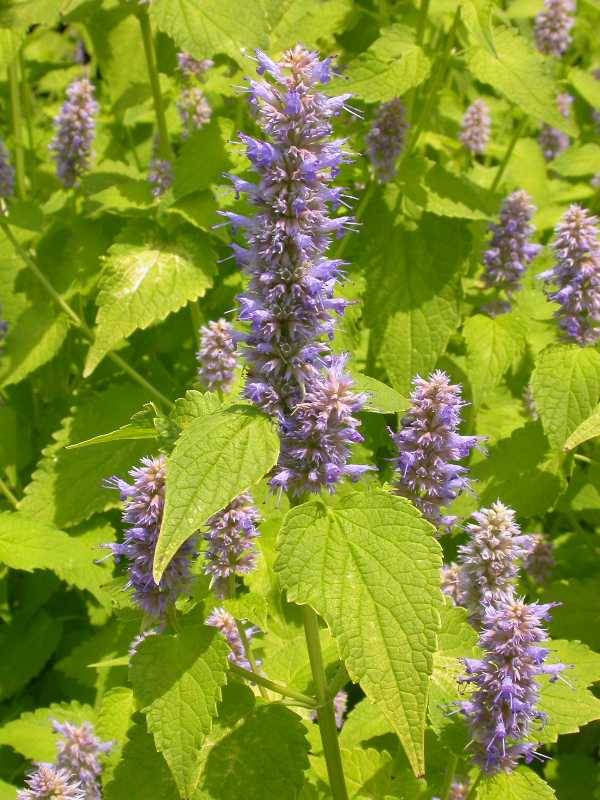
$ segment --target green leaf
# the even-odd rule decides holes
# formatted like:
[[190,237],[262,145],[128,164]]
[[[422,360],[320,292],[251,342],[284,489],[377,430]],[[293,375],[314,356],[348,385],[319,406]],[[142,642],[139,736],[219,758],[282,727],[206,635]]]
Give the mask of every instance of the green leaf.
[[38,302],[28,307],[14,325],[10,327],[3,355],[6,365],[0,377],[1,387],[18,383],[40,367],[55,357],[62,346],[69,330],[69,321],[65,314],[57,313],[56,308],[49,302],[42,303]]
[[488,190],[470,181],[466,176],[453,174],[438,164],[434,164],[425,174],[421,187],[427,190],[426,207],[427,211],[438,216],[474,220],[488,220],[497,213],[499,205],[497,197]]
[[466,320],[463,330],[467,348],[467,367],[475,404],[482,404],[501,382],[504,375],[512,367],[516,366],[526,347],[525,332],[519,319],[509,314],[493,318],[479,313]]
[[180,800],[180,795],[174,783],[167,765],[162,755],[156,751],[153,737],[146,731],[143,717],[137,717],[134,724],[129,728],[121,759],[114,771],[112,779],[105,785],[103,794],[104,800],[148,800],[155,797],[164,800]]
[[600,405],[594,409],[591,415],[584,420],[570,435],[567,439],[564,446],[565,451],[572,450],[581,444],[594,438],[600,436]]
[[88,590],[102,603],[106,603],[106,597],[100,586],[106,578],[106,570],[93,562],[96,555],[91,548],[78,539],[20,512],[1,512],[0,517],[0,562],[12,568],[30,572],[36,569],[49,569],[69,584],[83,590]]
[[181,545],[215,513],[223,508],[240,494],[258,482],[277,462],[280,441],[271,420],[253,408],[240,405],[193,420],[182,432],[167,463],[167,486],[164,516],[155,554],[154,577],[158,583],[166,567]]
[[591,578],[580,580],[574,578],[567,580],[557,580],[545,587],[543,597],[544,602],[556,602],[561,604],[552,611],[552,620],[549,627],[552,639],[566,639],[567,637],[580,640],[594,650],[600,650],[600,596],[597,590],[597,579]]
[[188,390],[183,398],[176,399],[175,403],[175,407],[172,413],[173,422],[182,430],[198,417],[211,414],[221,409],[222,403],[217,394],[213,392],[209,392],[203,393],[196,390]]
[[308,743],[305,737],[305,729],[299,717],[292,711],[277,703],[266,705],[258,703],[252,711],[241,718],[232,729],[227,731],[215,742],[208,745],[205,754],[205,767],[198,790],[192,795],[192,800],[239,800],[240,796],[247,800],[263,800],[270,797],[279,800],[296,800],[304,780],[304,771],[308,766]]
[[84,377],[90,375],[104,356],[136,330],[143,329],[167,317],[190,301],[201,297],[212,284],[214,269],[214,257],[208,236],[188,225],[178,230],[176,238],[170,238],[153,222],[139,222],[125,229],[110,249],[101,276],[97,301],[98,309],[94,341],[87,356]]
[[63,449],[68,443],[81,441],[126,423],[133,413],[139,410],[147,398],[145,391],[136,385],[124,383],[113,385],[88,397],[73,409],[73,415],[64,419],[59,430],[54,435],[54,441],[46,448],[21,501],[20,508],[23,512],[43,522],[52,523],[60,528],[77,524],[94,514],[119,506],[119,493],[105,489],[102,481],[114,474],[125,475],[141,456],[148,455],[148,441],[124,441],[71,451]]
[[94,711],[89,705],[82,705],[76,701],[72,701],[68,704],[53,704],[46,708],[38,708],[34,711],[21,714],[19,718],[8,723],[0,728],[0,745],[8,745],[27,759],[33,761],[54,762],[57,753],[56,742],[57,737],[52,728],[52,720],[63,722],[67,721],[78,725],[87,720],[93,724],[95,716]]
[[355,382],[355,390],[361,392],[367,393],[369,396],[364,408],[367,411],[385,414],[401,412],[407,409],[410,405],[410,400],[403,396],[387,385],[369,376],[353,371],[352,376]]
[[564,118],[556,106],[556,99],[558,88],[547,70],[543,59],[518,32],[504,28],[494,30],[493,45],[497,55],[493,54],[490,49],[479,45],[472,46],[467,52],[467,65],[469,69],[478,80],[491,86],[511,103],[516,104],[524,113],[549,124],[574,136],[576,132],[573,122]]
[[311,605],[327,622],[336,640],[352,681],[360,683],[367,696],[379,705],[399,736],[415,773],[423,772],[424,731],[428,684],[439,621],[440,594],[439,589],[440,548],[433,536],[434,530],[407,501],[378,491],[371,494],[355,493],[345,497],[334,510],[318,502],[307,503],[291,510],[286,517],[279,539],[280,555],[276,565],[291,601]]
[[352,10],[351,0],[330,0],[326,3],[316,0],[266,0],[265,4],[269,34],[269,50],[276,53],[292,47],[300,42],[307,47],[314,47],[325,38],[329,39],[343,30],[344,19]]
[[215,629],[183,619],[181,631],[175,635],[163,635],[148,637],[139,647],[131,663],[131,677],[136,697],[146,715],[148,731],[153,734],[157,749],[164,756],[182,796],[192,795],[200,776],[199,751],[207,734],[211,729],[222,687],[227,679],[229,649],[224,637]]
[[114,743],[107,757],[103,769],[102,778],[105,785],[113,776],[115,768],[121,757],[128,730],[131,724],[132,716],[135,711],[135,701],[132,689],[128,687],[118,686],[108,690],[102,695],[99,706],[95,728],[97,736],[103,741],[110,741]]
[[596,174],[600,169],[600,145],[593,143],[586,143],[581,145],[571,147],[557,157],[552,163],[552,169],[564,176],[569,177],[576,177]]
[[544,744],[557,741],[559,735],[575,733],[586,724],[600,718],[600,700],[586,687],[600,680],[600,654],[592,652],[586,645],[579,642],[558,640],[552,640],[549,644],[550,656],[549,660],[553,663],[560,662],[574,667],[563,672],[564,681],[559,680],[552,683],[547,679],[542,679],[542,690],[538,708],[548,715],[547,723],[536,735],[539,741]]
[[158,28],[171,36],[178,47],[198,59],[209,57],[217,53],[225,53],[244,66],[243,50],[267,46],[267,37],[266,22],[261,0],[249,0],[244,6],[244,13],[240,15],[240,8],[236,0],[168,0],[157,0],[150,5],[149,11],[151,18]]
[[600,398],[600,353],[590,348],[583,348],[577,345],[558,345],[548,347],[538,356],[531,381],[534,400],[545,432],[551,445],[556,448],[562,448],[568,438],[592,413]]
[[372,341],[379,353],[393,387],[401,393],[408,393],[415,374],[427,374],[436,364],[458,322],[459,274],[468,252],[470,238],[465,229],[454,222],[424,214],[417,230],[409,230],[401,226],[395,226],[382,207],[375,210],[377,222],[369,224],[368,235],[378,237],[375,249],[365,253],[368,286],[365,298],[365,314],[367,325],[372,328]]
[[68,445],[66,449],[71,450],[83,447],[115,441],[146,439],[152,439],[158,436],[154,423],[154,417],[158,412],[152,403],[146,403],[141,411],[133,415],[131,422],[126,425],[120,427],[113,431],[93,437],[84,441]]
[[219,124],[219,120],[215,119],[210,124],[195,132],[186,140],[174,165],[173,193],[176,200],[194,192],[208,189],[211,184],[220,181],[223,172],[228,168],[228,161]]
[[590,73],[574,67],[570,67],[568,74],[568,80],[576,91],[580,94],[587,103],[594,108],[600,108],[600,82]]
[[490,778],[484,778],[479,784],[476,791],[476,800],[555,800],[556,796],[553,790],[546,782],[530,769],[523,767],[509,774],[502,773]]
[[362,54],[348,64],[344,71],[344,76],[348,80],[332,82],[331,92],[342,90],[370,103],[384,102],[399,96],[422,83],[428,77],[430,70],[430,61],[418,45],[405,46],[401,57],[397,57],[392,60],[383,60],[369,51]]
[[0,701],[7,699],[21,690],[35,677],[40,673],[58,646],[62,632],[62,624],[43,610],[38,610],[32,620],[24,619],[18,614],[14,615],[10,624],[3,625],[0,629],[0,651],[4,655],[0,661]]

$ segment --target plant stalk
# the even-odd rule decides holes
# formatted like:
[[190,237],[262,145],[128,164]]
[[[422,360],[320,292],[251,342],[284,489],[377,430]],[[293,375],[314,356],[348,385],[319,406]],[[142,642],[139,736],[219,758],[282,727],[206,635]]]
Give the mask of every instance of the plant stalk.
[[0,477],[0,490],[4,495],[11,505],[16,509],[18,509],[19,504],[17,499],[12,492],[7,484]]
[[18,57],[8,66],[8,74],[10,93],[11,114],[14,145],[14,151],[16,182],[16,194],[19,200],[23,200],[26,194],[25,183],[25,156],[23,140],[23,121],[21,109],[21,101],[19,75],[19,61]]
[[514,131],[508,147],[502,160],[498,167],[497,171],[489,191],[494,192],[500,183],[518,140],[522,133],[528,119],[524,116]]
[[319,635],[319,625],[317,616],[314,610],[308,606],[303,606],[305,635],[318,704],[317,715],[333,800],[349,800],[345,782],[332,700],[329,697]]
[[317,702],[314,698],[281,684],[274,682],[260,674],[243,668],[230,662],[229,667],[232,672],[244,678],[285,697],[289,697],[310,708],[316,708]]
[[448,800],[450,795],[451,788],[454,778],[458,761],[458,757],[455,755],[451,755],[441,796],[441,800]]
[[141,8],[138,13],[148,73],[151,87],[159,137],[159,154],[162,159],[172,161],[173,154],[169,138],[163,101],[160,86],[160,82],[155,53],[152,31],[148,14],[145,8]]
[[416,42],[418,45],[422,45],[427,21],[430,0],[421,0],[419,10],[419,14],[416,33]]
[[[6,222],[0,219],[0,226],[11,243],[14,249],[55,302],[89,341],[93,341],[94,335],[82,319],[60,295],[40,270],[33,259],[17,240]],[[106,355],[134,380],[168,408],[175,407],[172,402],[116,353],[111,352]]]

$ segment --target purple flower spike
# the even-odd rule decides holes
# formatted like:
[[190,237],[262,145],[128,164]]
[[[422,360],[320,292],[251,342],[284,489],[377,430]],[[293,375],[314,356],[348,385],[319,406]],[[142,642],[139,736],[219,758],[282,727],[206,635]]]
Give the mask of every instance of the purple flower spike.
[[467,468],[453,462],[467,458],[482,437],[464,436],[458,433],[461,409],[467,404],[461,399],[461,385],[452,385],[445,372],[437,370],[426,380],[418,376],[412,381],[415,388],[411,395],[412,406],[402,420],[402,428],[392,436],[399,453],[396,463],[395,493],[411,500],[427,519],[442,532],[446,532],[454,523],[457,518],[441,514],[441,508],[449,504],[469,486],[465,475]]
[[560,57],[565,53],[571,44],[571,36],[570,32],[575,22],[573,15],[576,7],[574,0],[544,0],[544,10],[537,15],[535,22],[535,37],[537,48],[542,54]]
[[369,467],[348,464],[351,446],[364,440],[358,432],[359,422],[353,415],[361,410],[367,399],[366,395],[353,393],[354,380],[345,372],[346,356],[331,357],[331,364],[322,375],[315,376],[308,384],[304,399],[296,405],[294,412],[282,425],[281,455],[271,482],[271,487],[293,492],[293,496],[300,496],[307,492],[319,492],[323,486],[331,491],[344,476],[356,482]]
[[532,546],[523,564],[524,572],[533,579],[536,583],[541,584],[546,583],[555,565],[553,543],[544,534],[540,533],[529,534],[532,544]]
[[212,321],[200,329],[201,338],[200,347],[197,357],[200,366],[199,371],[199,378],[209,391],[229,392],[231,388],[237,363],[236,345],[234,339],[232,326],[224,318],[217,321]]
[[178,65],[180,70],[185,78],[202,78],[207,70],[214,66],[214,62],[210,59],[199,60],[184,52],[180,51],[177,55]]
[[58,768],[53,765],[44,763],[38,763],[35,770],[27,776],[26,783],[29,788],[19,791],[16,800],[87,800],[79,782],[69,770]]
[[0,197],[5,198],[11,197],[14,193],[15,176],[15,172],[10,160],[9,153],[4,143],[0,140]]
[[461,683],[472,684],[475,690],[468,699],[458,704],[470,727],[474,761],[487,774],[513,771],[522,759],[527,763],[537,756],[536,743],[529,741],[533,725],[544,722],[545,714],[536,708],[540,692],[537,679],[542,675],[549,675],[551,681],[557,681],[565,665],[561,664],[545,665],[549,650],[539,645],[548,639],[542,622],[549,619],[549,610],[557,604],[527,604],[510,594],[498,607],[488,606],[485,611],[479,645],[485,651],[481,659],[464,659],[466,675],[460,679]]
[[113,746],[113,742],[102,742],[95,736],[92,725],[88,722],[84,722],[79,727],[67,722],[61,723],[53,721],[53,730],[61,735],[62,739],[57,742],[58,752],[57,766],[71,772],[81,784],[85,800],[101,800],[101,794],[99,780],[102,770],[100,759],[101,755],[110,751]]
[[[343,727],[345,714],[347,710],[347,706],[348,696],[346,691],[341,690],[336,693],[333,701],[335,721],[337,729],[339,730]],[[313,721],[317,721],[317,714],[316,709],[310,712],[310,716]]]
[[468,108],[463,118],[461,125],[461,129],[460,140],[472,153],[481,154],[485,152],[491,136],[491,119],[489,109],[483,100],[477,99]]
[[191,538],[182,545],[167,567],[158,586],[154,581],[152,570],[155,551],[162,520],[165,491],[165,457],[143,458],[140,466],[133,468],[129,474],[134,478],[132,485],[115,476],[106,482],[107,487],[118,489],[125,507],[122,520],[129,525],[124,534],[123,543],[107,544],[116,559],[123,557],[128,563],[129,580],[126,587],[133,590],[133,600],[142,610],[153,618],[162,619],[181,593],[188,589],[191,582],[190,563],[196,552],[196,537]]
[[91,161],[93,157],[92,146],[95,136],[96,123],[95,118],[100,108],[94,98],[94,85],[86,78],[74,82],[67,88],[67,100],[54,120],[57,130],[54,138],[49,146],[57,165],[57,175],[66,187],[71,187],[77,184],[82,175],[89,170]]
[[2,307],[0,304],[0,354],[2,354],[4,347],[4,343],[7,336],[9,327],[7,322],[2,316]]
[[[249,660],[246,650],[239,631],[238,625],[234,617],[222,607],[219,607],[214,609],[206,621],[207,625],[217,628],[222,634],[228,643],[231,649],[229,656],[229,660],[234,664],[244,669],[252,671],[252,665]],[[254,626],[247,626],[243,620],[239,623],[243,628],[246,639],[248,643],[259,631],[258,627]],[[254,662],[260,664],[259,660]]]
[[[331,489],[341,478],[358,474],[359,468],[346,466],[350,443],[357,440],[358,422],[349,415],[349,406],[358,411],[360,400],[348,392],[349,378],[341,374],[342,361],[332,359],[328,342],[333,336],[335,316],[343,313],[348,302],[333,297],[343,262],[325,257],[333,235],[339,237],[354,224],[349,215],[332,215],[331,210],[345,204],[343,190],[330,186],[341,165],[349,159],[340,140],[332,140],[332,121],[344,108],[349,95],[330,97],[319,90],[318,83],[330,80],[330,59],[320,61],[317,55],[299,46],[287,52],[278,64],[260,51],[255,54],[263,81],[250,81],[248,96],[266,141],[240,134],[240,139],[259,178],[257,185],[232,177],[236,191],[245,192],[256,210],[253,216],[222,212],[234,229],[244,231],[248,247],[232,245],[238,263],[250,277],[249,289],[239,297],[239,319],[250,327],[242,337],[242,354],[249,364],[245,394],[254,404],[280,422],[284,443],[272,486],[300,493],[304,487],[317,492],[323,485]],[[325,395],[343,390],[343,403],[336,411]]]
[[176,104],[182,122],[183,128],[182,136],[186,140],[192,132],[200,129],[210,121],[212,114],[211,108],[206,98],[201,90],[196,87],[192,87],[183,90]]
[[406,135],[409,125],[406,119],[406,109],[404,104],[400,99],[396,98],[379,106],[373,125],[366,137],[367,152],[377,178],[380,182],[384,183],[393,179],[396,171],[396,162],[404,146]]
[[[539,135],[538,140],[544,155],[545,160],[549,162],[553,160],[570,146],[570,140],[569,136],[557,129],[546,124],[544,124]],[[568,119],[570,115],[570,110],[574,100],[573,96],[567,93],[560,93],[557,98],[557,105],[558,109],[564,118]]]
[[171,187],[173,180],[173,174],[172,163],[168,160],[155,156],[150,163],[150,169],[148,175],[148,179],[152,187],[152,194],[155,198],[159,198]]
[[204,572],[212,577],[218,586],[224,582],[232,575],[247,574],[255,569],[257,560],[256,546],[254,540],[260,535],[257,527],[260,517],[250,493],[244,493],[231,502],[224,510],[212,516],[207,522],[208,530],[204,537],[208,544]]
[[441,588],[443,593],[452,599],[455,605],[460,605],[460,583],[461,567],[456,562],[442,566],[441,583]]
[[522,534],[515,520],[515,511],[498,501],[489,508],[484,508],[472,515],[474,522],[467,525],[467,531],[470,537],[468,543],[458,548],[458,560],[460,567],[458,591],[458,603],[469,611],[471,621],[475,624],[479,622],[486,606],[496,604],[511,591],[518,574],[519,562],[527,557],[533,545],[531,537]]
[[553,247],[557,262],[553,268],[538,276],[547,283],[557,285],[557,290],[548,293],[548,298],[561,306],[555,314],[566,339],[576,342],[582,346],[595,344],[600,337],[600,244],[597,231],[597,218],[578,205],[572,205],[564,215],[556,228],[556,237]]
[[527,266],[540,250],[542,246],[529,242],[535,228],[529,223],[536,210],[529,195],[524,190],[518,190],[509,195],[504,201],[500,215],[500,223],[489,226],[492,236],[489,248],[484,253],[485,270],[483,276],[483,283],[488,288],[494,287],[507,293],[509,298],[521,288],[520,280]]

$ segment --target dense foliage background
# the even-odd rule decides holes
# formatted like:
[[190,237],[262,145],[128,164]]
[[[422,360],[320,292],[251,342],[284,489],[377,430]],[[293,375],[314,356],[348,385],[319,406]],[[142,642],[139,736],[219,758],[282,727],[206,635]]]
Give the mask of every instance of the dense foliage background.
[[[478,800],[599,797],[600,696],[591,684],[600,679],[600,355],[595,345],[564,340],[539,274],[554,267],[553,230],[573,203],[598,211],[600,68],[600,1],[580,0],[565,54],[541,54],[533,31],[541,0],[420,0],[41,0],[6,0],[0,5],[1,131],[15,175],[14,193],[8,180],[0,223],[0,298],[3,338],[0,368],[0,800],[13,800],[35,761],[55,761],[56,739],[51,720],[91,723],[100,739],[115,743],[102,760],[102,794],[108,800],[331,798],[321,738],[309,704],[316,690],[299,605],[308,604],[323,618],[318,630],[329,686],[348,691],[347,708],[338,740],[350,798],[458,798],[452,781],[467,781]],[[270,419],[240,403],[245,367],[238,366],[232,393],[210,393],[198,374],[199,328],[224,316],[242,331],[235,309],[248,280],[230,256],[229,242],[241,240],[216,212],[253,213],[223,173],[251,177],[239,132],[261,138],[245,77],[256,78],[255,47],[275,59],[298,43],[336,57],[339,71],[323,91],[352,94],[348,109],[334,119],[335,133],[356,156],[338,175],[361,225],[332,243],[331,257],[348,261],[337,293],[352,302],[336,326],[332,351],[350,354],[349,368],[369,400],[359,415],[364,441],[353,448],[352,462],[376,467],[355,484],[340,483],[337,493],[292,510],[286,493],[269,491],[268,474],[278,459],[278,435]],[[523,570],[517,592],[529,601],[558,602],[549,625],[551,659],[569,665],[566,681],[540,680],[547,723],[533,737],[547,758],[483,779],[471,759],[467,724],[453,706],[469,689],[457,684],[479,636],[465,613],[440,592],[439,566],[455,562],[470,513],[499,499],[514,510],[523,532],[541,532],[552,547],[547,575]],[[163,570],[179,546],[240,493],[251,487],[261,519],[257,568],[237,581],[237,597],[218,598],[200,555],[193,565],[194,583],[132,658],[128,653],[137,634],[153,625],[124,588],[128,575],[100,546],[123,541],[120,494],[103,482],[162,452],[168,458],[167,511],[154,567]],[[468,463],[471,486],[449,510],[459,520],[440,538],[412,507],[392,496],[396,450],[388,431],[402,428],[414,377],[443,368],[469,405],[462,410],[461,433],[485,437]],[[499,295],[482,280],[484,253],[504,199],[514,190],[526,190],[536,207],[533,238],[540,246],[507,313],[488,313]],[[57,174],[51,145],[67,87],[84,77],[92,82],[98,107],[92,157],[70,187]],[[402,97],[408,129],[396,168],[378,181],[367,153],[368,136],[380,104]],[[217,605],[255,627],[250,665],[288,693],[246,681],[230,667],[224,638],[202,623]],[[461,121],[470,103],[483,98],[491,116],[490,144],[478,155],[461,142]],[[182,96],[197,88],[205,104],[196,123],[181,113]],[[213,62],[196,75],[180,69],[179,52]],[[557,156],[548,161],[543,135],[559,141]],[[565,116],[556,103],[561,92],[574,98]]]

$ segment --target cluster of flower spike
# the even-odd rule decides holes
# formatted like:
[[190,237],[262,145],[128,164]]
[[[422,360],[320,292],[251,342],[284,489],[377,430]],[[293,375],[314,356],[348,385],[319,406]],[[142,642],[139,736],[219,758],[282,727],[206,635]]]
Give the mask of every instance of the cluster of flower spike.
[[538,677],[548,675],[551,681],[557,680],[564,668],[563,664],[545,664],[549,651],[542,645],[548,637],[542,623],[549,618],[549,611],[555,604],[527,604],[510,593],[496,605],[491,604],[485,607],[479,646],[484,650],[481,659],[464,659],[466,675],[460,681],[472,685],[475,689],[468,699],[457,704],[469,723],[472,740],[474,760],[487,774],[512,771],[523,758],[528,764],[536,755],[536,743],[528,741],[535,723],[543,723],[545,715],[536,708],[539,697]]
[[395,459],[396,467],[395,493],[410,499],[430,522],[440,529],[448,529],[455,521],[455,517],[444,515],[440,509],[452,502],[469,485],[465,475],[467,469],[455,462],[468,457],[478,441],[477,436],[464,436],[458,433],[462,408],[465,404],[461,397],[461,387],[450,383],[449,377],[442,371],[437,370],[426,379],[417,376],[413,382],[415,387],[411,395],[412,405],[402,420],[402,426],[398,432],[391,435],[400,455]]
[[197,359],[199,363],[199,377],[204,386],[210,391],[227,392],[231,389],[237,364],[236,344],[234,338],[232,325],[223,319],[216,321],[211,321],[200,329],[200,348],[197,354]]
[[152,194],[155,198],[159,198],[171,187],[173,180],[173,170],[171,161],[167,159],[163,159],[155,154],[150,163],[150,167],[148,175],[148,179],[152,188]]
[[538,254],[542,246],[529,242],[535,229],[531,224],[531,219],[536,209],[526,191],[518,190],[509,195],[505,200],[500,215],[500,222],[490,226],[492,237],[490,245],[484,254],[485,271],[483,277],[484,285],[489,288],[493,287],[506,292],[510,298],[513,293],[520,289],[520,280],[529,262]]
[[36,768],[28,777],[26,781],[28,788],[19,792],[16,800],[102,800],[99,780],[102,770],[101,757],[113,747],[113,742],[101,742],[95,735],[92,725],[87,721],[78,726],[67,722],[61,723],[53,721],[54,731],[62,736],[57,743],[58,756],[55,764],[41,763],[36,764]]
[[247,574],[255,568],[257,557],[254,540],[260,535],[257,527],[260,517],[250,494],[244,492],[224,509],[211,517],[207,523],[208,531],[203,535],[208,545],[204,572],[211,576],[220,595],[220,589],[227,579],[238,574]]
[[535,39],[539,51],[547,55],[562,56],[571,45],[571,30],[575,21],[573,15],[576,5],[574,0],[544,0],[544,10],[537,15],[535,22]]
[[93,156],[92,147],[95,136],[95,118],[100,108],[94,98],[94,85],[86,78],[74,82],[67,88],[67,99],[54,121],[57,128],[56,134],[49,147],[57,164],[57,175],[66,187],[72,187],[89,168]]
[[557,262],[553,268],[541,274],[540,278],[546,282],[557,286],[557,290],[549,292],[548,297],[559,304],[559,308],[555,314],[567,339],[574,341],[582,345],[594,344],[600,337],[600,242],[598,241],[597,218],[578,205],[572,205],[564,215],[556,229],[556,237],[553,247]]
[[[561,131],[544,123],[538,139],[546,161],[552,161],[569,147],[570,141],[569,136]],[[571,106],[574,101],[573,96],[567,93],[560,93],[557,98],[557,103],[558,109],[565,119],[569,118]]]
[[404,104],[400,99],[396,98],[380,105],[371,129],[366,136],[367,153],[373,167],[374,172],[378,180],[383,183],[392,180],[396,171],[396,162],[404,146],[406,135],[409,125],[406,119],[406,109]]
[[203,80],[206,72],[214,63],[211,59],[198,60],[183,51],[177,54],[179,68],[184,80],[187,85],[182,91],[177,101],[176,106],[182,122],[183,128],[182,137],[187,139],[193,131],[201,128],[210,121],[212,114],[211,108],[202,90],[197,86],[189,85],[195,80]]
[[177,53],[178,67],[185,78],[189,79],[193,77],[198,78],[202,78],[207,70],[211,68],[215,63],[210,59],[205,59],[199,60],[185,52],[181,51]]
[[0,198],[7,198],[12,196],[14,192],[15,174],[14,168],[10,162],[9,153],[4,143],[0,139]]
[[[246,651],[246,647],[242,638],[240,631],[242,629],[248,646],[253,637],[259,632],[259,627],[248,625],[243,621],[238,624],[232,614],[220,607],[214,609],[210,616],[206,619],[206,624],[214,627],[218,629],[224,637],[229,645],[231,651],[228,657],[232,663],[242,668],[249,670],[253,668]],[[254,662],[258,664],[261,662]]]
[[165,488],[165,458],[161,456],[155,458],[142,458],[140,466],[134,467],[129,473],[134,480],[131,484],[116,476],[106,482],[106,486],[118,489],[124,504],[123,521],[129,526],[125,532],[123,542],[106,545],[117,559],[126,558],[129,578],[126,588],[133,590],[133,599],[140,608],[151,617],[161,619],[183,591],[190,585],[190,562],[195,553],[196,540],[192,537],[182,545],[167,567],[158,586],[153,579],[153,562],[163,515]]
[[460,140],[472,153],[481,154],[485,152],[491,136],[491,119],[488,107],[483,100],[477,98],[469,107],[464,115],[461,125],[461,129]]
[[514,510],[497,501],[488,508],[484,508],[473,514],[474,522],[467,525],[470,540],[459,548],[458,603],[469,611],[471,622],[478,623],[485,607],[494,605],[512,589],[518,574],[519,560],[523,560],[528,556],[533,544],[531,537],[522,534],[516,522]]
[[534,580],[537,584],[542,584],[547,581],[555,565],[553,543],[544,534],[540,533],[529,534],[531,541],[531,546],[523,564],[523,569],[526,575]]
[[[326,339],[333,335],[334,315],[342,313],[348,303],[333,296],[343,262],[325,257],[332,235],[339,235],[353,223],[347,215],[332,216],[329,210],[343,204],[343,190],[330,185],[343,162],[348,160],[340,141],[331,139],[332,119],[342,111],[349,96],[327,97],[317,86],[329,80],[332,64],[299,46],[287,52],[278,64],[257,50],[258,71],[272,80],[250,81],[250,99],[266,141],[239,134],[251,163],[261,178],[257,185],[231,175],[236,191],[245,192],[257,212],[252,216],[221,212],[235,228],[244,228],[248,247],[232,246],[238,263],[250,277],[249,289],[240,297],[240,319],[251,327],[243,337],[243,353],[249,365],[246,396],[263,410],[277,417],[281,425],[282,440],[280,466],[274,485],[298,494],[332,485],[343,476],[358,477],[360,469],[344,465],[349,445],[359,438],[357,421],[348,414],[358,410],[362,398],[351,399],[350,382],[341,374],[342,362],[333,363]],[[308,398],[330,405],[308,410]],[[312,422],[319,424],[319,436],[308,429]]]

